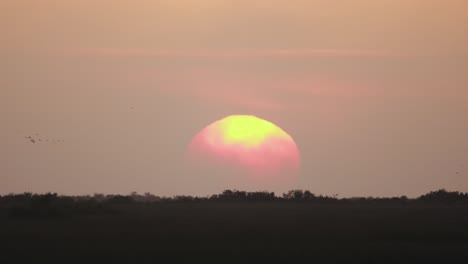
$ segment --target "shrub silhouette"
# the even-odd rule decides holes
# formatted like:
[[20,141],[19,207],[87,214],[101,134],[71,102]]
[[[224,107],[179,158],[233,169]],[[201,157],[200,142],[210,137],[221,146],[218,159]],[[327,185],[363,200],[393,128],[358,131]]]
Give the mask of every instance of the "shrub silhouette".
[[418,199],[425,202],[438,203],[464,203],[462,202],[468,203],[468,194],[455,191],[450,192],[445,190],[446,189],[441,189],[436,191],[432,191],[426,194],[419,197]]
[[3,208],[10,210],[11,214],[16,216],[25,215],[58,215],[62,213],[79,212],[95,212],[106,206],[126,204],[145,203],[150,204],[154,203],[189,202],[294,202],[302,202],[346,204],[409,204],[413,203],[440,204],[449,204],[453,203],[464,204],[468,204],[468,194],[455,191],[450,192],[443,189],[432,191],[417,198],[412,199],[405,196],[397,197],[364,197],[344,198],[316,195],[308,190],[303,190],[295,189],[282,194],[282,196],[275,196],[275,192],[260,191],[254,192],[250,192],[235,190],[225,190],[221,193],[205,197],[200,197],[185,195],[178,195],[171,197],[161,197],[148,193],[141,195],[134,192],[129,195],[113,195],[95,194],[92,196],[60,196],[56,193],[34,194],[28,192],[21,194],[9,194],[4,196],[0,196],[0,209]]

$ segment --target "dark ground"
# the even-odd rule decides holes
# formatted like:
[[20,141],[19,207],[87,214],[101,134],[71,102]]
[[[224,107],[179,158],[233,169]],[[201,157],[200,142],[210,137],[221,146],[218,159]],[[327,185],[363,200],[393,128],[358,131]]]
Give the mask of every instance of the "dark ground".
[[73,208],[73,213],[64,213],[49,206],[35,211],[25,211],[16,207],[0,207],[0,263],[85,263],[89,262],[114,263],[295,263],[468,263],[468,204],[433,204],[415,203],[393,204],[353,204],[270,201],[258,202],[209,201],[199,202],[191,201],[163,203],[121,203],[109,205],[88,205],[78,210]]

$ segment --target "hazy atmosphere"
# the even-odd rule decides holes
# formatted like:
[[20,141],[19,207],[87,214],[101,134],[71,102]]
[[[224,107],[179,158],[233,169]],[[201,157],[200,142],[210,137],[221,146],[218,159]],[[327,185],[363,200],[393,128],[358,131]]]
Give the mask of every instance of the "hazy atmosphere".
[[208,125],[228,115],[241,114],[253,115],[269,120],[283,129],[295,140],[301,156],[300,175],[292,185],[270,190],[280,193],[293,188],[308,189],[315,193],[344,197],[365,196],[420,195],[434,189],[468,191],[468,1],[407,0],[389,1],[360,0],[338,1],[327,0],[281,1],[170,1],[96,1],[2,0],[0,7],[0,194],[29,191],[73,194],[149,192],[161,195],[189,194],[204,195],[235,187],[212,180],[218,176],[194,172],[187,165],[185,154],[193,137]]

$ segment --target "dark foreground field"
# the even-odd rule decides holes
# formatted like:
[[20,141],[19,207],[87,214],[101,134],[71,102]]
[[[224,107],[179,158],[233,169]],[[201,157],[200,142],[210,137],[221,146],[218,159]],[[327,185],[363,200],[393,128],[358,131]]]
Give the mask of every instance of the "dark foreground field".
[[28,204],[2,205],[0,213],[0,263],[85,263],[89,262],[112,263],[292,263],[433,263],[468,263],[468,204],[463,203],[415,202],[326,202],[273,200],[269,201],[208,201],[134,202],[102,203],[86,202],[72,207]]

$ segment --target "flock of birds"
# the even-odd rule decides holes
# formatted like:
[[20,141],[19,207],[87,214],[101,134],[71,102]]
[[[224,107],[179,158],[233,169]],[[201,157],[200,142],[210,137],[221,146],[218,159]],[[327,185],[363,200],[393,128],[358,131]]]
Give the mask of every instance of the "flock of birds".
[[[66,142],[62,139],[58,139],[52,138],[54,139],[48,138],[47,139],[39,137],[39,133],[35,133],[34,135],[30,136],[25,136],[24,138],[29,142],[33,144],[41,142],[42,143],[52,143],[54,144]],[[128,108],[133,111],[134,109],[135,111],[135,107],[132,106]]]
[[25,136],[25,139],[29,141],[29,142],[34,144],[37,143],[41,142],[44,143],[51,143],[55,144],[58,143],[62,143],[65,141],[62,139],[48,139],[50,138],[45,139],[38,136],[40,135],[37,133],[32,136]]

